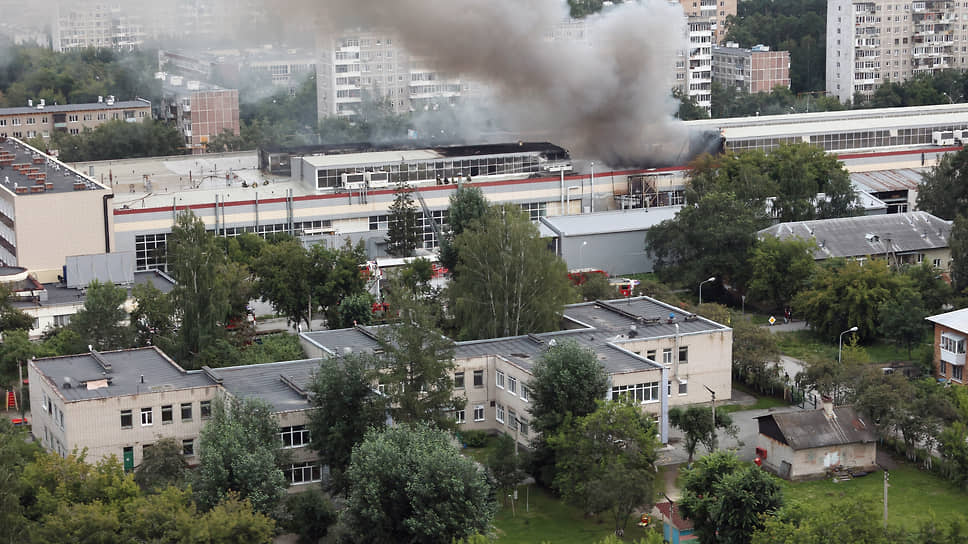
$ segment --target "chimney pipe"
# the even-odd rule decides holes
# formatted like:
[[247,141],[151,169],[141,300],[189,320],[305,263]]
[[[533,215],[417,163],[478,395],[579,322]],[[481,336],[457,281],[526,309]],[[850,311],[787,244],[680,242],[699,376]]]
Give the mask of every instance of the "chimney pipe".
[[825,416],[829,419],[836,419],[836,414],[835,416],[832,398],[824,396],[826,397],[822,397],[822,405]]

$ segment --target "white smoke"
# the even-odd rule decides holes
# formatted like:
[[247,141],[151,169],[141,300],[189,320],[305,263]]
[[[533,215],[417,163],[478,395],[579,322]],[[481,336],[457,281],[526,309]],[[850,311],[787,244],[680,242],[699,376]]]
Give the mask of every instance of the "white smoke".
[[613,165],[650,164],[675,161],[689,145],[689,135],[684,125],[673,118],[678,103],[671,97],[676,61],[688,45],[681,6],[661,0],[631,1],[586,18],[588,38],[583,41],[552,40],[554,26],[568,18],[567,4],[560,0],[395,0],[331,0],[302,6],[317,9],[316,15],[336,33],[346,28],[363,27],[386,29],[397,35],[408,53],[432,58],[443,71],[487,84],[501,110],[500,122],[521,135],[543,133],[581,157],[597,158]]

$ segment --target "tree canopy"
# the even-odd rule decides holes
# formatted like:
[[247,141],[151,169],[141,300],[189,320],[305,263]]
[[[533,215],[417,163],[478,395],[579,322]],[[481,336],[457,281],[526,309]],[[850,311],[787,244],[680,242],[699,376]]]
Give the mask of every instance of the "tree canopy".
[[379,431],[373,428],[353,451],[347,475],[350,489],[344,519],[354,541],[387,544],[402,542],[418,542],[448,544],[471,535],[487,533],[495,511],[492,492],[485,474],[474,461],[461,455],[448,433],[424,424],[402,424]]
[[954,220],[958,214],[962,214],[968,204],[968,149],[962,149],[955,152],[945,153],[934,167],[927,172],[922,174],[922,181],[918,188],[917,201],[917,209],[924,211],[946,220]]
[[518,207],[511,205],[491,207],[481,222],[461,233],[454,242],[459,255],[457,274],[450,287],[451,307],[460,329],[460,336],[465,339],[493,338],[541,332],[557,329],[564,306],[573,297],[565,263],[548,249],[545,241],[541,239],[537,228]]
[[472,227],[474,223],[484,218],[488,209],[488,203],[481,189],[474,186],[462,186],[449,197],[448,218],[448,229],[440,243],[440,263],[445,267],[450,270],[452,274],[456,273],[459,260],[458,252],[454,245],[454,240],[466,230]]
[[741,462],[734,453],[717,452],[699,459],[693,468],[684,473],[682,493],[678,504],[681,515],[693,521],[695,533],[703,543],[717,544],[747,544],[754,533],[764,525],[763,514],[773,513],[783,505],[783,499],[780,486],[768,473],[753,464]]
[[84,306],[72,316],[70,326],[79,336],[96,350],[114,350],[132,347],[134,340],[131,329],[126,323],[128,315],[124,308],[127,297],[127,290],[112,283],[104,283],[94,280],[87,286]]
[[404,183],[400,183],[395,190],[395,198],[389,209],[388,230],[386,239],[387,243],[387,253],[392,256],[399,257],[411,257],[420,245],[422,233],[418,231],[418,212],[412,196],[414,189]]
[[782,240],[772,236],[767,236],[757,242],[751,253],[750,260],[751,276],[748,287],[750,298],[770,309],[784,308],[790,304],[796,294],[807,287],[816,269],[813,253],[816,244],[811,240],[793,239]]
[[192,474],[192,490],[200,506],[209,510],[236,493],[240,497],[249,501],[257,511],[267,515],[275,515],[286,493],[288,484],[281,468],[284,458],[278,434],[279,430],[270,406],[260,400],[250,398],[241,400],[230,399],[226,401],[217,398],[212,404],[211,418],[202,429],[199,438],[199,465]]

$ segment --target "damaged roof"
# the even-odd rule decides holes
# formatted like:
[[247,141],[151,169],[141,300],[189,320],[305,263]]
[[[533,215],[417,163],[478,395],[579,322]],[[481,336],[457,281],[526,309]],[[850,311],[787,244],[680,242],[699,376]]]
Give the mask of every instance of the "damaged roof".
[[771,414],[757,417],[762,432],[765,423],[772,419],[782,435],[782,440],[794,450],[800,450],[847,444],[874,442],[876,438],[872,429],[856,412],[852,406],[833,407],[834,417],[828,418],[823,409]]

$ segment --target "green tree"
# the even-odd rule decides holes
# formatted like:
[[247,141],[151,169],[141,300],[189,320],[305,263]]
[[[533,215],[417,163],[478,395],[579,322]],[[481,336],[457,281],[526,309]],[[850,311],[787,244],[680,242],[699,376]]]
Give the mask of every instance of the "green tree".
[[352,354],[323,360],[313,377],[310,400],[312,407],[308,425],[313,448],[317,453],[322,464],[329,467],[332,489],[341,492],[346,492],[345,472],[354,446],[359,443],[369,428],[382,428],[386,421],[387,406],[383,397],[375,392],[374,381],[380,363],[371,355]]
[[273,334],[260,336],[253,343],[242,348],[239,355],[239,365],[267,364],[275,362],[305,359],[306,355],[297,336],[286,333]]
[[303,544],[316,544],[328,534],[330,527],[337,521],[337,512],[331,501],[319,489],[312,489],[289,495],[286,501],[286,509],[290,517],[286,525],[286,530],[299,535],[299,542]]
[[835,261],[819,268],[811,289],[798,293],[793,302],[794,310],[804,318],[818,334],[833,341],[845,330],[854,326],[859,328],[858,334],[861,339],[873,337],[880,328],[880,308],[893,299],[895,293],[908,286],[910,281],[904,276],[894,273],[883,260],[874,259],[863,262],[853,261]]
[[952,463],[954,470],[954,478],[963,485],[968,481],[968,426],[965,422],[959,421],[955,421],[942,431],[938,439],[938,449],[942,457]]
[[[743,285],[748,277],[749,255],[756,238],[756,231],[767,225],[765,213],[761,208],[751,207],[731,193],[712,192],[702,197],[696,204],[684,207],[674,219],[664,221],[648,229],[646,237],[646,250],[652,255],[656,272],[663,281],[674,282],[695,288],[703,281],[710,277],[716,277],[719,283],[727,282],[733,285]],[[706,287],[708,294],[711,290],[711,285]]]
[[738,319],[733,324],[732,368],[734,377],[762,392],[766,391],[780,379],[780,370],[774,363],[779,360],[780,352],[776,338],[772,332],[745,319]]
[[597,408],[597,401],[605,397],[608,390],[608,380],[606,372],[598,360],[594,352],[571,340],[562,340],[551,346],[543,353],[532,369],[532,377],[530,381],[532,426],[543,435],[552,436],[557,434],[561,426],[569,416],[579,418],[594,412]]
[[762,527],[766,514],[771,514],[782,506],[783,500],[780,486],[770,475],[755,465],[741,462],[734,453],[717,452],[699,459],[693,468],[686,471],[683,477],[683,486],[679,504],[679,511],[683,517],[692,520],[696,534],[703,543],[747,544],[755,532]]
[[356,325],[367,325],[371,323],[373,319],[373,305],[375,301],[374,297],[367,291],[347,296],[339,303],[337,313],[338,317],[338,321],[333,328],[347,328]]
[[679,102],[679,106],[675,117],[684,121],[690,120],[705,119],[709,118],[709,113],[702,107],[698,103],[695,97],[692,97],[675,87],[672,92],[673,98]]
[[473,461],[460,455],[448,433],[422,424],[414,426],[405,424],[378,431],[372,429],[354,450],[347,474],[351,490],[344,515],[346,524],[355,541],[377,543],[417,542],[446,544],[488,530],[495,511],[492,492],[484,474]]
[[471,339],[513,336],[557,329],[564,305],[571,300],[572,291],[564,262],[547,249],[547,245],[527,216],[516,206],[491,207],[484,219],[474,227],[464,231],[455,242],[459,256],[458,273],[450,288],[451,307],[457,322],[461,327],[461,337]]
[[945,153],[934,167],[927,172],[923,173],[917,196],[917,209],[924,211],[946,220],[954,220],[968,205],[968,149],[964,149],[951,153]]
[[262,299],[271,303],[276,314],[285,315],[288,322],[294,325],[303,321],[310,330],[309,312],[312,306],[311,301],[315,286],[311,283],[313,262],[309,253],[299,240],[293,239],[281,243],[266,245],[257,258],[252,261],[251,268],[256,277],[256,289]]
[[692,464],[694,454],[699,444],[703,444],[710,453],[715,450],[717,439],[716,429],[723,429],[729,431],[732,427],[732,419],[728,412],[722,411],[716,414],[714,422],[711,408],[698,406],[690,406],[686,408],[674,407],[669,410],[669,423],[684,433],[684,446],[688,455],[687,464]]
[[820,503],[813,505],[793,505],[782,508],[775,516],[765,517],[763,526],[752,535],[752,544],[772,544],[780,542],[791,544],[810,544],[822,542],[850,542],[858,544],[886,544],[903,541],[891,539],[872,503],[854,498]]
[[129,318],[124,306],[127,296],[126,290],[111,283],[104,283],[94,280],[87,286],[84,306],[71,319],[70,327],[95,349],[104,351],[131,347],[133,340],[130,328],[124,322]]
[[879,317],[881,332],[885,337],[893,340],[897,345],[906,347],[909,360],[912,355],[912,347],[923,339],[929,328],[928,323],[924,320],[929,314],[924,307],[921,297],[913,288],[904,288],[896,292],[892,299],[882,304]]
[[[776,182],[778,189],[773,202],[773,210],[780,222],[833,218],[856,215],[859,209],[846,167],[835,156],[828,154],[820,147],[804,143],[792,144],[782,144],[768,155],[769,176]],[[826,198],[816,199],[818,193],[823,193]]]
[[313,265],[310,282],[315,287],[314,296],[315,304],[323,310],[329,323],[335,324],[339,321],[338,308],[341,301],[346,297],[363,293],[366,286],[360,267],[366,263],[366,251],[362,241],[353,246],[348,239],[342,248],[329,249],[319,243],[310,249],[310,254]]
[[435,328],[436,316],[427,303],[416,300],[407,300],[402,297],[390,300],[390,306],[399,310],[400,321],[381,329],[377,339],[383,352],[380,359],[382,365],[379,378],[386,385],[385,392],[394,422],[427,422],[441,428],[451,428],[455,425],[452,412],[457,406],[463,405],[465,399],[453,397],[454,343]]
[[417,208],[412,198],[413,188],[404,183],[399,183],[395,191],[395,199],[389,210],[389,224],[387,236],[387,253],[392,256],[399,257],[411,257],[420,244],[420,233],[418,229],[418,220]]
[[217,399],[213,402],[211,418],[202,429],[199,438],[199,466],[192,475],[192,486],[197,503],[208,511],[230,497],[233,492],[250,501],[258,512],[271,515],[277,512],[286,493],[287,484],[285,476],[279,467],[283,464],[284,457],[278,437],[278,428],[270,406],[260,400],[250,398],[239,400],[225,400]]
[[28,541],[30,524],[26,516],[26,508],[21,498],[27,496],[28,484],[21,476],[25,466],[31,463],[36,456],[45,454],[36,442],[28,442],[26,430],[14,427],[7,418],[0,419],[0,525],[4,530],[0,537],[0,541],[11,544]]
[[26,363],[33,357],[39,354],[39,347],[30,341],[27,332],[20,330],[14,330],[4,333],[3,342],[0,346],[0,378],[4,384],[15,383],[21,378],[21,371],[18,371],[18,365],[25,365],[22,369],[23,374],[26,378]]
[[189,542],[212,544],[244,544],[251,543],[270,544],[274,535],[275,522],[268,516],[260,512],[249,499],[239,500],[234,493],[229,493],[227,498],[199,517],[198,522],[191,525],[191,531],[185,540]]
[[172,349],[175,326],[173,317],[174,311],[170,298],[151,283],[141,283],[133,285],[132,294],[135,304],[130,316],[131,325],[134,329],[135,341],[139,346],[155,345],[166,351]]
[[33,325],[33,318],[13,306],[11,298],[12,293],[9,287],[5,285],[0,285],[0,333],[8,331],[17,330],[29,331]]
[[160,489],[170,486],[180,486],[185,482],[188,466],[184,458],[181,445],[173,437],[164,437],[155,442],[150,449],[145,451],[142,462],[135,471],[134,478],[136,483],[145,491]]
[[949,246],[951,253],[950,273],[954,289],[956,293],[964,293],[968,287],[968,218],[959,214],[954,219],[949,237]]
[[448,220],[448,229],[440,243],[440,263],[455,274],[459,260],[459,255],[454,243],[455,239],[477,222],[481,221],[488,212],[488,203],[481,189],[475,186],[462,186],[449,197]]
[[610,281],[604,274],[589,274],[585,276],[585,280],[579,285],[579,290],[581,294],[581,298],[586,301],[615,299],[619,295],[618,290],[608,282]]
[[522,482],[526,475],[521,455],[516,450],[515,439],[506,434],[499,434],[496,440],[497,443],[488,456],[486,464],[492,476],[495,489],[507,505],[507,498],[518,484]]
[[182,364],[190,367],[193,360],[210,344],[223,337],[225,333],[224,327],[231,313],[230,289],[225,276],[227,264],[224,252],[215,244],[213,236],[205,230],[204,222],[189,210],[178,214],[176,224],[168,238],[167,250],[170,273],[177,283],[170,295],[180,323],[176,340],[176,356]]
[[616,534],[624,533],[629,516],[637,508],[651,505],[654,497],[655,462],[659,445],[654,422],[633,402],[608,402],[599,400],[597,411],[573,421],[549,440],[556,453],[558,466],[554,484],[565,499],[591,513],[608,512],[612,514]]
[[902,272],[911,280],[914,291],[920,294],[924,309],[931,315],[939,313],[944,305],[950,303],[953,295],[953,288],[944,278],[940,270],[936,269],[926,261],[918,265],[906,266]]
[[808,241],[797,238],[784,240],[771,236],[766,236],[755,244],[750,259],[751,276],[748,287],[750,297],[764,304],[766,308],[776,309],[788,306],[796,294],[807,287],[816,269],[813,252],[816,245],[812,240]]

